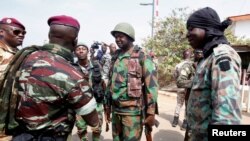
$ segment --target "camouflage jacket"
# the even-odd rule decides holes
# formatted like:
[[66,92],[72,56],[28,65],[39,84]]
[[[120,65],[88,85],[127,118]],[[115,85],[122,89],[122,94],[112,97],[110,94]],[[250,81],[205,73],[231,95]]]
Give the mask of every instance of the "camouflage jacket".
[[6,73],[5,71],[10,61],[16,53],[19,50],[16,48],[17,49],[13,48],[12,48],[8,46],[4,43],[1,40],[0,43],[0,85],[3,79],[2,76],[5,76],[2,74]]
[[240,100],[240,89],[241,67],[241,59],[235,50],[229,46],[225,44],[221,44],[214,48],[212,53],[208,57],[203,59],[198,65],[193,81],[190,95],[187,108],[187,119],[192,131],[191,140],[201,140],[206,141],[208,136],[207,129],[209,124],[218,124],[223,125],[236,124],[240,124],[241,117]]
[[41,46],[42,50],[36,51],[29,55],[22,64],[19,70],[17,84],[18,93],[20,96],[16,117],[21,123],[23,123],[28,130],[51,130],[55,132],[63,132],[70,133],[73,127],[75,119],[75,113],[79,115],[87,115],[95,109],[96,103],[90,91],[88,81],[84,80],[82,74],[73,64],[73,57],[71,51],[58,45],[52,44],[48,44]]
[[179,73],[176,81],[176,84],[178,88],[191,88],[191,87],[193,76],[195,72],[194,66],[192,61],[190,60],[186,60],[182,62],[185,62],[183,63],[182,63],[179,69],[178,68]]
[[[110,90],[111,94],[112,104],[112,109],[115,113],[119,114],[128,115],[139,115],[141,114],[141,110],[143,106],[142,103],[142,96],[138,97],[134,97],[128,94],[128,86],[129,88],[128,81],[129,83],[128,76],[128,63],[130,59],[131,55],[134,50],[134,47],[124,53],[120,53],[119,49],[115,52],[118,53],[118,57],[114,63],[113,67],[111,69],[112,74],[107,90]],[[145,90],[144,95],[147,99],[147,113],[150,114],[155,114],[155,109],[157,100],[158,92],[157,72],[155,68],[154,64],[150,56],[146,55],[144,55],[142,59],[141,65],[141,69],[136,69],[133,75],[142,74],[141,79],[142,84],[139,86],[143,87],[142,85],[144,84],[144,88],[143,89]],[[139,70],[143,71],[141,72],[135,72]]]
[[111,60],[111,55],[109,53],[105,53],[102,57],[100,61],[100,63],[102,66],[103,75],[103,79],[108,79],[109,72],[110,68]]

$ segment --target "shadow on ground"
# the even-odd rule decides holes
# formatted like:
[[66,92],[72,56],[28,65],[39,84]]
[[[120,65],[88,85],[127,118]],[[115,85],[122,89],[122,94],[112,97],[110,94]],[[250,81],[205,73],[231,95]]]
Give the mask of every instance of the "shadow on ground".
[[244,112],[242,112],[242,115],[250,117],[250,113]]
[[176,131],[170,130],[159,130],[158,132],[154,134],[153,139],[153,141],[183,141],[184,136],[180,133]]
[[[78,136],[77,134],[73,134],[71,140],[74,141],[81,141]],[[100,140],[103,141],[112,141],[112,139],[104,139],[104,136],[101,135]],[[90,140],[92,140],[92,133],[88,133],[88,140],[92,141]]]

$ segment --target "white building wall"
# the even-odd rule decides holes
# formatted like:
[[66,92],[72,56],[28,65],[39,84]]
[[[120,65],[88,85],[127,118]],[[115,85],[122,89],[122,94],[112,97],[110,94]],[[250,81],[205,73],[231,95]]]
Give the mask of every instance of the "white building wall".
[[238,37],[242,37],[245,36],[246,38],[250,38],[250,20],[246,20],[248,21],[237,21],[234,28],[233,27],[234,31],[234,35]]

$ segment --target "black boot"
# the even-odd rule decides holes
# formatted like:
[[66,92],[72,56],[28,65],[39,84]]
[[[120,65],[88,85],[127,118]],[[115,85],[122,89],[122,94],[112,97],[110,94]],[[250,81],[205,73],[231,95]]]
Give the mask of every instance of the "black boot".
[[179,117],[178,116],[174,116],[174,119],[172,123],[172,127],[176,127],[178,123],[179,119]]
[[184,118],[181,128],[181,130],[186,130],[187,126],[187,122]]

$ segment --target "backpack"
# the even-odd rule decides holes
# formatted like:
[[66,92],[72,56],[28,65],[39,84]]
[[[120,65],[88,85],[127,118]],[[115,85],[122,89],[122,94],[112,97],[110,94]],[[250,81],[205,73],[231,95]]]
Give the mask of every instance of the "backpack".
[[4,78],[2,82],[0,84],[0,127],[0,133],[4,133],[8,135],[12,135],[15,128],[19,126],[18,122],[15,120],[15,116],[18,99],[17,89],[15,89],[17,75],[19,74],[18,71],[20,66],[27,55],[31,54],[31,53],[39,50],[39,46],[30,46],[32,47],[27,47],[23,49],[18,51],[10,62],[4,74],[3,78]]

